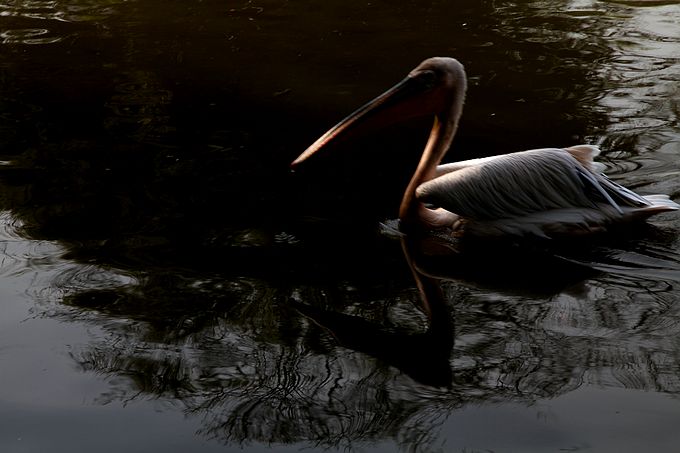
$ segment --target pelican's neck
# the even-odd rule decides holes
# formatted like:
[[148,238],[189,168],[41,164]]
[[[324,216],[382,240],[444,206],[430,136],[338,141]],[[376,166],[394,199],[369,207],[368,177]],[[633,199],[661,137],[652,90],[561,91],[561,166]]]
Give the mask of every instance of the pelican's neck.
[[417,218],[418,204],[415,198],[416,188],[421,184],[435,177],[436,173],[436,168],[448,150],[454,138],[462,111],[465,89],[465,84],[455,86],[450,110],[442,112],[435,116],[430,135],[416,170],[411,179],[404,194],[400,207],[399,218],[403,221]]

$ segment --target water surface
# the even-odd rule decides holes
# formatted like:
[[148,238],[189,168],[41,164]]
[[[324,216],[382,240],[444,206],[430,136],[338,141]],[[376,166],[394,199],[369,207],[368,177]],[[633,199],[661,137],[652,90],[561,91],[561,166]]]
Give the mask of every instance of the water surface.
[[525,249],[419,263],[439,276],[438,327],[428,330],[418,291],[399,241],[382,233],[379,224],[395,217],[401,193],[418,158],[429,124],[417,122],[344,143],[301,171],[291,174],[287,164],[329,126],[397,81],[426,56],[452,55],[465,64],[470,84],[461,128],[447,161],[540,147],[598,143],[610,177],[642,193],[680,194],[680,58],[677,2],[557,1],[373,2],[350,6],[342,2],[225,1],[6,1],[0,5],[0,447],[7,452],[95,450],[235,451],[345,449],[364,451],[673,451],[680,404],[680,219],[672,214],[655,217],[647,227],[558,251],[571,261]]

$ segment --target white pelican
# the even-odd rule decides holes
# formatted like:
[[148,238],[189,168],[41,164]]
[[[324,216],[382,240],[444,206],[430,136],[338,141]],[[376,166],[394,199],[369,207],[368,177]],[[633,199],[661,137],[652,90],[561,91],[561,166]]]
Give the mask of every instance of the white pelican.
[[509,235],[549,237],[572,236],[604,231],[611,225],[627,221],[643,219],[658,213],[677,210],[680,206],[664,195],[641,196],[611,181],[598,171],[598,166],[592,159],[600,152],[596,146],[580,145],[564,149],[554,148],[537,149],[440,165],[442,159],[452,143],[462,111],[466,89],[466,78],[463,66],[456,59],[436,57],[425,60],[401,82],[354,112],[323,135],[298,157],[290,166],[297,166],[340,135],[425,115],[434,115],[434,123],[428,141],[416,170],[405,192],[400,207],[399,216],[401,227],[420,225],[430,229],[447,228],[456,236],[488,237]]

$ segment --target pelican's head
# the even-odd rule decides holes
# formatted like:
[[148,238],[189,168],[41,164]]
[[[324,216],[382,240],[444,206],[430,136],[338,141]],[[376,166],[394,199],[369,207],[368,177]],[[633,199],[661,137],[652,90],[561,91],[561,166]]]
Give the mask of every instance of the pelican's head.
[[[310,157],[330,142],[341,136],[350,136],[364,131],[410,119],[430,115],[439,115],[449,112],[456,105],[462,104],[462,97],[465,93],[466,81],[463,65],[453,58],[443,57],[434,57],[424,61],[409,73],[406,78],[373,100],[362,106],[328,131],[318,139],[297,158],[292,162],[291,167],[296,166]],[[460,102],[455,103],[457,95]]]

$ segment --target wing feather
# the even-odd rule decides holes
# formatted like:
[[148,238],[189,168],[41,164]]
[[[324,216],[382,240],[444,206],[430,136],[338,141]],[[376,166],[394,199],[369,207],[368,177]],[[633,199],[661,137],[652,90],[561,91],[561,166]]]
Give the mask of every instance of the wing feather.
[[621,205],[638,207],[651,206],[649,201],[609,180],[604,176],[591,171],[592,157],[597,155],[597,148],[583,146],[567,150],[554,148],[532,150],[438,166],[439,176],[419,186],[415,194],[419,200],[445,209],[470,219],[479,220],[488,220],[521,217],[540,212],[574,208],[597,209],[599,205],[610,206],[621,215]]

